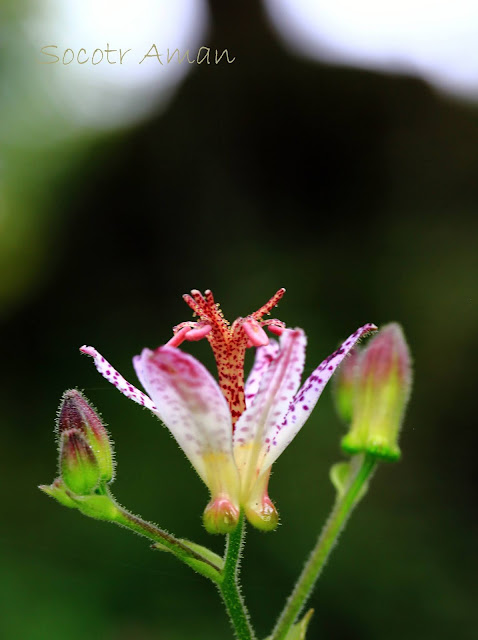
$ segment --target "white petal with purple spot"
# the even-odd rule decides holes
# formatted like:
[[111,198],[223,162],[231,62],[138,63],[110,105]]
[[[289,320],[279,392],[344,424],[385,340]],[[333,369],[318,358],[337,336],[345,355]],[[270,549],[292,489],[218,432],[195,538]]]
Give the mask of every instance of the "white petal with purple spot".
[[359,329],[353,334],[334,352],[318,366],[305,382],[294,398],[284,418],[275,427],[270,436],[270,440],[264,457],[261,462],[261,467],[266,468],[270,467],[273,463],[290,443],[309,417],[327,383],[336,369],[349,352],[362,337],[371,331],[376,330],[375,324],[367,324]]
[[141,405],[149,409],[153,412],[158,415],[158,410],[153,401],[144,393],[132,385],[115,370],[111,365],[95,348],[86,345],[80,348],[81,352],[93,357],[95,365],[99,373],[112,384],[122,393],[129,398]]
[[225,473],[237,476],[232,455],[232,423],[229,407],[217,383],[205,367],[192,356],[173,347],[163,346],[153,352],[147,349],[133,360],[138,377],[158,407],[162,420],[171,432],[200,476],[211,489],[211,483],[218,487],[221,483],[220,473]]
[[262,377],[272,361],[277,356],[279,349],[279,345],[277,341],[271,339],[268,345],[260,347],[256,349],[255,361],[245,384],[245,393],[246,405],[247,407],[251,406],[253,400],[258,391]]
[[234,435],[234,449],[236,461],[243,477],[247,477],[246,484],[257,471],[257,456],[262,457],[271,443],[267,433],[282,420],[300,383],[305,357],[306,336],[302,330],[298,329],[292,330],[286,328],[280,338],[280,349],[276,358],[272,360],[262,376],[258,391],[251,405],[241,416],[236,425]]

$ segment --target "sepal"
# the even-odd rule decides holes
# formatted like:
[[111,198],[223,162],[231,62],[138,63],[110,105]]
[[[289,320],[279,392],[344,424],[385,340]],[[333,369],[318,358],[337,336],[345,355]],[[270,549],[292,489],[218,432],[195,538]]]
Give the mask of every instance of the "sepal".
[[39,485],[39,489],[56,500],[64,506],[71,508],[77,508],[77,504],[68,496],[67,490],[61,478],[57,478],[51,485]]
[[119,509],[113,499],[108,495],[96,495],[80,496],[67,492],[67,494],[75,504],[78,509],[86,516],[96,519],[110,521],[116,521],[120,513]]

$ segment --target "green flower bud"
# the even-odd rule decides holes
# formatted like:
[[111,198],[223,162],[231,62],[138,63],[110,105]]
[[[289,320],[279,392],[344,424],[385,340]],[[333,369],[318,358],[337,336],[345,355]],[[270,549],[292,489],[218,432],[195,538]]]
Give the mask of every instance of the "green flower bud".
[[66,487],[74,494],[80,496],[90,495],[98,486],[100,479],[100,469],[94,453],[81,432],[77,429],[71,429],[61,433],[60,455],[60,463],[61,477]]
[[351,350],[338,369],[334,377],[334,399],[337,412],[342,420],[348,424],[352,421],[356,374],[359,358],[359,349],[356,347]]
[[94,453],[100,471],[101,481],[108,482],[112,480],[114,472],[113,449],[107,431],[99,417],[87,400],[78,390],[73,389],[65,392],[62,398],[58,413],[57,427],[59,434],[68,430],[75,429],[81,432]]
[[73,496],[73,500],[77,508],[85,515],[92,518],[102,520],[113,522],[117,521],[120,514],[119,509],[113,498],[109,495],[94,495],[77,495]]
[[398,437],[405,410],[410,394],[412,374],[410,354],[401,327],[394,322],[383,328],[368,344],[360,354],[358,363],[354,373],[355,381],[353,399],[353,416],[350,431],[342,440],[342,448],[348,453],[366,452],[384,460],[397,460],[400,456],[400,450],[398,446]]

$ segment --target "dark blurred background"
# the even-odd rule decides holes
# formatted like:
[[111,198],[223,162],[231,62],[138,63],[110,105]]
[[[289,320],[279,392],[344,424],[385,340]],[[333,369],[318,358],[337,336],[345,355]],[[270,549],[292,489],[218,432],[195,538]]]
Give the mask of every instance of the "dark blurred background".
[[[200,522],[208,493],[164,427],[106,383],[77,348],[85,343],[94,345],[133,383],[131,356],[169,340],[172,326],[191,317],[180,296],[191,288],[212,289],[229,319],[252,312],[281,286],[288,288],[277,315],[290,326],[303,326],[309,337],[307,373],[362,323],[399,321],[405,329],[415,361],[415,384],[401,440],[402,462],[380,468],[366,498],[349,523],[309,604],[315,609],[308,640],[427,640],[476,638],[477,614],[476,404],[478,236],[478,116],[474,100],[439,91],[420,76],[339,66],[295,53],[281,39],[263,8],[252,0],[230,5],[213,0],[194,17],[200,29],[190,42],[229,51],[233,64],[192,65],[163,92],[154,78],[107,96],[109,68],[81,68],[95,95],[104,90],[107,102],[82,106],[81,93],[71,101],[73,70],[60,64],[40,65],[40,47],[55,42],[54,11],[32,28],[38,8],[3,1],[2,8],[0,197],[0,291],[4,377],[0,387],[2,433],[0,635],[7,640],[186,640],[226,639],[232,635],[215,589],[169,556],[150,550],[147,541],[61,507],[35,488],[57,476],[53,420],[63,389],[81,387],[108,422],[116,444],[118,471],[113,490],[121,504],[171,531],[222,550],[222,539],[208,537]],[[327,389],[309,422],[275,467],[269,490],[281,513],[281,526],[272,535],[250,530],[243,567],[244,592],[261,638],[267,635],[329,510],[334,494],[327,476],[331,465],[342,458],[338,444],[343,431]],[[136,50],[186,46],[145,34]],[[187,346],[188,350],[213,366],[206,343]],[[161,19],[156,13],[145,21],[161,32]],[[84,42],[63,34],[63,48]],[[107,113],[125,107],[112,125]],[[96,44],[103,49],[110,34],[105,31]],[[192,16],[187,2],[180,6],[184,16]]]

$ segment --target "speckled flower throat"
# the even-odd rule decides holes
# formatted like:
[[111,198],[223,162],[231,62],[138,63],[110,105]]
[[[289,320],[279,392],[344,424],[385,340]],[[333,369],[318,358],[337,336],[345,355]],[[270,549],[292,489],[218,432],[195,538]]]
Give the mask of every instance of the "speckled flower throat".
[[266,326],[274,335],[281,335],[285,326],[280,320],[274,319],[262,320],[278,303],[285,293],[285,289],[281,287],[269,301],[247,317],[239,317],[231,324],[225,319],[218,303],[216,303],[210,290],[205,291],[204,296],[197,290],[192,290],[190,295],[186,294],[182,297],[199,319],[197,322],[184,322],[174,327],[174,336],[167,345],[177,347],[185,340],[196,341],[206,337],[211,345],[217,366],[220,387],[230,407],[233,429],[238,419],[247,407],[244,388],[244,361],[246,348],[264,346],[269,343],[269,339],[262,327]]

